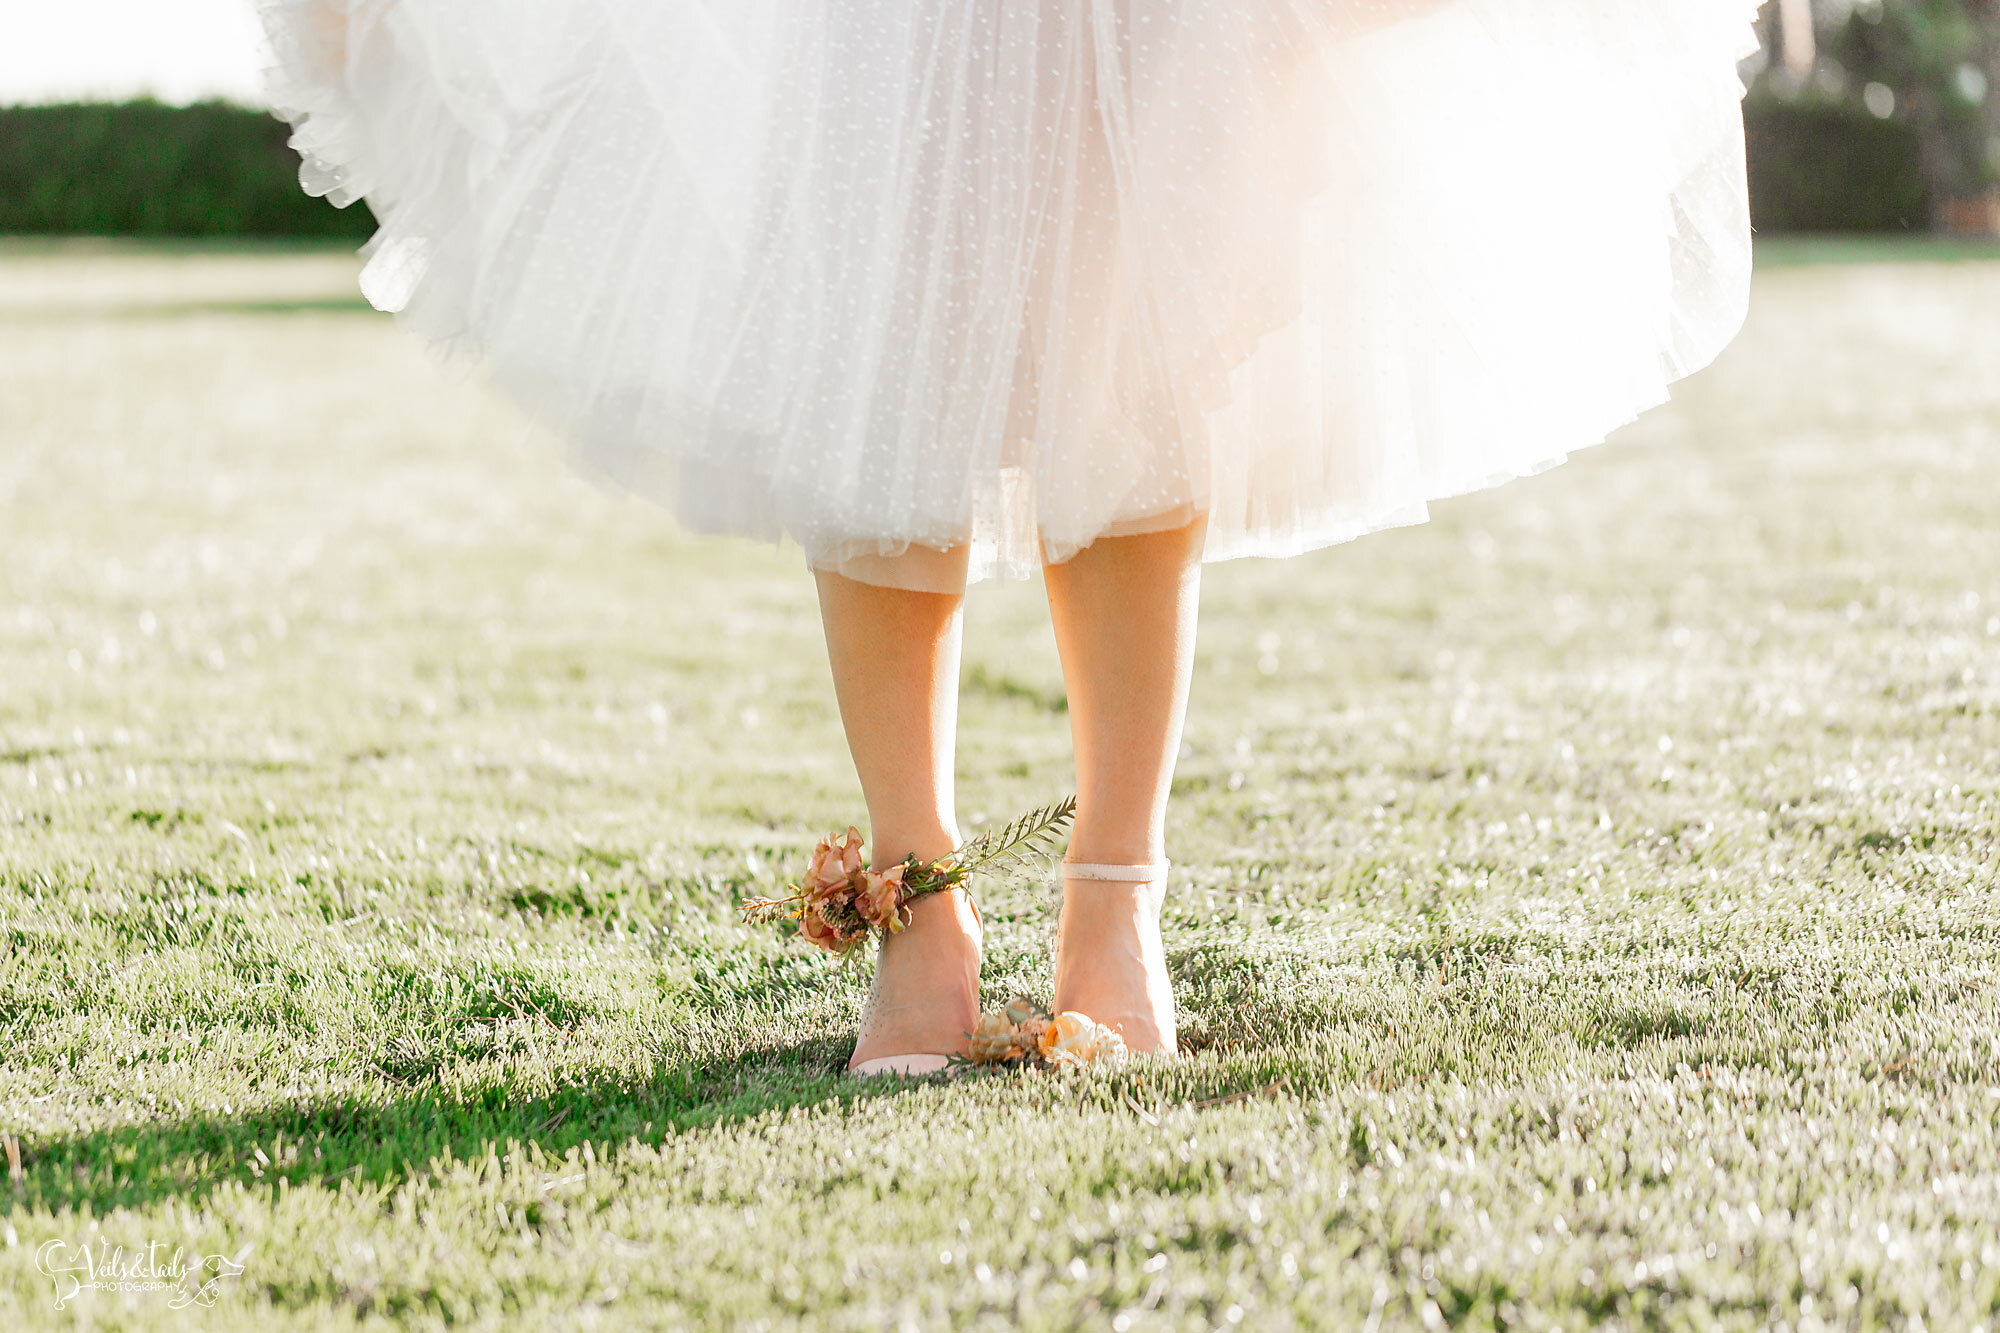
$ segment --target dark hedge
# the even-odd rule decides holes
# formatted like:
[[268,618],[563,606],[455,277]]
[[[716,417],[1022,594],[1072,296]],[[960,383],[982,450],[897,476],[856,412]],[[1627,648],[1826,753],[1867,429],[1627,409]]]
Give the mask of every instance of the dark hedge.
[[[286,125],[261,111],[217,102],[180,107],[145,102],[0,108],[0,233],[172,236],[282,236],[366,239],[374,224],[364,204],[341,211],[300,191]],[[1923,229],[1930,213],[1916,132],[1899,121],[1879,121],[1858,107],[1752,98],[1746,106],[1755,221],[1762,231],[1873,231]]]
[[1927,230],[1931,206],[1919,133],[1903,121],[1878,119],[1862,107],[1845,102],[1785,101],[1766,95],[1753,95],[1745,104],[1745,123],[1751,173],[1751,198],[1754,223],[1761,232]]
[[218,101],[178,107],[140,100],[132,103],[0,107],[0,232],[103,235],[367,238],[375,226],[364,204],[341,210],[300,190],[297,157],[286,145],[288,126],[263,112]]

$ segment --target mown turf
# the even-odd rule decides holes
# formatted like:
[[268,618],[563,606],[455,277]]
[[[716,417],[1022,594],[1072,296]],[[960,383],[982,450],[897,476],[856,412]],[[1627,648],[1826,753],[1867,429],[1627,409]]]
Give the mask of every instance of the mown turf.
[[[1292,562],[1210,570],[1196,695],[1173,819],[1172,957],[1191,1054],[1118,1071],[903,1087],[840,1075],[866,981],[736,921],[736,899],[793,871],[815,836],[860,812],[797,554],[677,538],[656,512],[566,476],[556,448],[347,300],[353,267],[337,254],[76,247],[0,253],[0,1114],[22,1158],[0,1239],[0,1302],[24,1328],[514,1327],[1577,1328],[2000,1329],[2000,375],[2000,264],[1801,266],[1765,270],[1751,326],[1723,363],[1610,445],[1545,476],[1440,507],[1433,522]],[[1061,680],[1033,586],[973,595],[960,770],[967,823],[1000,819],[1068,789]],[[100,1293],[58,1312],[35,1252],[47,1240],[238,1256],[214,1308],[174,1312],[159,1293]],[[1047,991],[1050,888],[993,887],[987,995]]]

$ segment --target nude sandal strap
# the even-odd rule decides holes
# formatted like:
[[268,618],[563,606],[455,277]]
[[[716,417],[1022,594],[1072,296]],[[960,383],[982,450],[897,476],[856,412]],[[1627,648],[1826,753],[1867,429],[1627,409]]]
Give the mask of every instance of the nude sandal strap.
[[1164,860],[1153,864],[1120,864],[1060,862],[1064,876],[1075,878],[1127,882],[1146,882],[1167,877],[1172,862]]

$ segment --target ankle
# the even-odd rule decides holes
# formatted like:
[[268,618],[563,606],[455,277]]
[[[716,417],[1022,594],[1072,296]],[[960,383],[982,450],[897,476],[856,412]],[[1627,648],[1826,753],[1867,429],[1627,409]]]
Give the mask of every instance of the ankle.
[[868,846],[871,866],[878,870],[883,870],[913,855],[921,862],[942,858],[957,848],[960,838],[956,829],[949,824],[939,823],[920,825],[877,823],[872,822]]
[[1157,926],[1165,907],[1164,887],[1157,881],[1113,881],[1072,879],[1065,882],[1057,926],[1059,937],[1087,936],[1106,931],[1119,935],[1134,928]]
[[982,923],[969,893],[962,887],[920,896],[909,903],[910,921],[905,930],[916,930],[927,936],[933,933],[954,932],[962,935],[977,948],[983,936]]
[[1081,828],[1071,836],[1065,862],[1133,866],[1155,866],[1167,862],[1164,832],[1148,830],[1133,832],[1109,831]]

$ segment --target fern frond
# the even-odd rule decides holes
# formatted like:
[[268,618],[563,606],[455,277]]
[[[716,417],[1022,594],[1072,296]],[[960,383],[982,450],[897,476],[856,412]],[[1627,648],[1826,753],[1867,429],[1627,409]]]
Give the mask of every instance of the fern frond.
[[1076,801],[1072,795],[1057,803],[1028,812],[1002,828],[978,835],[951,855],[952,862],[967,872],[1025,865],[1029,860],[1047,855],[1053,844],[1067,828],[1074,816]]

